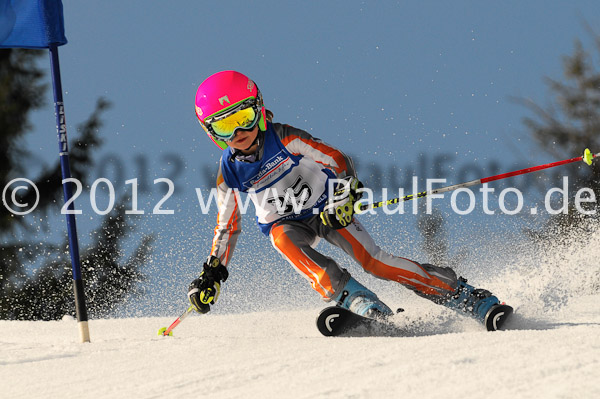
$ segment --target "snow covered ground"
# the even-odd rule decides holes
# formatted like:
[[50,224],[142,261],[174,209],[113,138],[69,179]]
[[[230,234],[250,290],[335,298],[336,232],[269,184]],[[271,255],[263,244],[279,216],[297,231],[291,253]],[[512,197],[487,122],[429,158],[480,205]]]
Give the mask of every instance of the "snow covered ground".
[[395,316],[397,323],[406,329],[403,337],[322,338],[314,326],[316,311],[268,312],[230,315],[190,316],[176,328],[173,337],[157,337],[157,329],[171,323],[174,318],[140,318],[92,320],[90,324],[92,344],[79,344],[76,323],[72,320],[48,322],[0,321],[0,392],[7,398],[165,398],[188,397],[247,398],[316,398],[435,398],[450,397],[473,398],[600,398],[600,295],[586,295],[570,301],[569,305],[542,318],[529,318],[516,314],[511,331],[487,333],[473,320],[454,316],[451,311],[433,307],[424,314],[414,308]]
[[[175,329],[172,337],[158,337],[157,330],[172,323],[179,316],[116,318],[90,321],[91,343],[81,345],[76,324],[72,319],[51,322],[17,321],[0,321],[0,390],[3,398],[178,398],[187,397],[242,398],[537,398],[600,398],[600,229],[594,224],[553,246],[524,244],[494,242],[490,250],[482,249],[474,263],[467,261],[460,266],[471,282],[489,289],[516,309],[507,331],[488,332],[477,322],[419,297],[393,283],[369,281],[364,273],[360,276],[391,306],[402,306],[406,311],[393,317],[403,332],[401,336],[377,337],[328,338],[320,335],[314,323],[320,303],[302,307],[301,303],[286,309],[274,307],[246,313],[221,313],[221,308],[205,316],[192,314]],[[228,301],[220,303],[226,309]]]

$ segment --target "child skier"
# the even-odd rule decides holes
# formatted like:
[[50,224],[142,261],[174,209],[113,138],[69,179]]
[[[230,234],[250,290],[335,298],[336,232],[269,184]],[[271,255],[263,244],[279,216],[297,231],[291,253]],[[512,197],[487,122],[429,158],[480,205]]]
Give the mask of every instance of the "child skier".
[[199,85],[195,100],[196,115],[208,135],[223,151],[216,181],[218,193],[218,217],[211,251],[200,275],[189,287],[188,298],[196,311],[205,314],[218,299],[221,284],[228,278],[227,266],[231,259],[241,229],[239,208],[234,190],[250,194],[255,207],[258,225],[278,252],[300,273],[323,298],[362,316],[379,318],[393,315],[392,310],[371,291],[360,283],[334,260],[316,251],[312,246],[320,237],[345,251],[369,273],[383,279],[395,281],[419,295],[450,308],[463,311],[482,322],[495,326],[495,320],[486,321],[492,309],[500,302],[490,292],[470,286],[450,268],[423,264],[387,253],[379,248],[361,223],[354,216],[354,204],[360,199],[362,185],[357,178],[352,160],[342,152],[305,132],[290,126],[271,122],[272,113],[265,109],[260,91],[253,81],[239,72],[225,71],[212,75]]

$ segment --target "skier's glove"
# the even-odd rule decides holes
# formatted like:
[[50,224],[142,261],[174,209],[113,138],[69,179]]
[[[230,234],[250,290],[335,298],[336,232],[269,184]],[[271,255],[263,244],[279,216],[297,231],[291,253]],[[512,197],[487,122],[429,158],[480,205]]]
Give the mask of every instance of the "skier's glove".
[[203,266],[203,270],[198,278],[192,281],[189,287],[188,297],[191,304],[198,313],[206,313],[210,311],[210,304],[215,304],[220,293],[220,284],[228,279],[228,270],[220,261],[217,257],[210,256]]
[[348,176],[341,181],[336,187],[333,198],[329,198],[327,205],[324,208],[320,215],[323,224],[333,229],[340,229],[348,226],[351,222],[355,212],[354,207],[355,203],[362,197],[362,191],[363,185],[356,177]]

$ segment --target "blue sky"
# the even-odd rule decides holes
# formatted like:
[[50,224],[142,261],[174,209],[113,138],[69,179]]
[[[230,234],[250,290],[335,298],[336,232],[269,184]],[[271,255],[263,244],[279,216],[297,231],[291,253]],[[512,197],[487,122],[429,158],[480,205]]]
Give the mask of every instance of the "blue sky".
[[[572,52],[575,38],[590,42],[582,22],[593,23],[600,14],[600,5],[593,1],[557,2],[364,2],[342,1],[312,2],[220,2],[214,5],[196,1],[176,2],[165,9],[161,2],[125,2],[116,9],[103,2],[64,2],[66,33],[70,42],[60,50],[68,122],[73,124],[89,114],[98,95],[106,97],[115,105],[106,115],[104,152],[158,154],[172,151],[198,158],[216,160],[219,154],[204,139],[193,114],[193,98],[198,84],[209,75],[221,69],[237,69],[251,76],[262,90],[267,106],[275,112],[276,120],[294,124],[350,152],[358,147],[365,158],[381,159],[387,156],[394,161],[409,160],[419,151],[455,151],[466,158],[507,156],[508,142],[527,136],[520,119],[529,113],[510,97],[527,97],[544,104],[548,93],[542,77],[561,78],[561,56]],[[53,152],[54,138],[36,134],[35,140],[44,154]],[[35,117],[36,132],[42,133],[49,110]]]
[[[254,79],[262,91],[267,107],[275,112],[275,120],[299,127],[355,156],[359,164],[359,177],[368,184],[376,180],[375,170],[397,166],[404,170],[412,166],[421,177],[438,177],[430,161],[437,156],[446,158],[444,172],[449,184],[458,183],[457,178],[477,178],[523,166],[555,161],[531,143],[521,119],[532,114],[513,98],[530,98],[541,105],[549,102],[549,93],[543,77],[562,78],[562,56],[571,54],[578,38],[591,50],[591,39],[583,23],[595,26],[600,18],[600,4],[596,1],[466,1],[446,2],[424,1],[260,1],[177,1],[173,2],[143,1],[108,2],[63,0],[67,44],[59,49],[69,137],[75,136],[75,125],[89,116],[99,95],[114,103],[104,116],[103,146],[96,158],[102,162],[90,172],[91,178],[109,177],[119,193],[128,189],[123,180],[137,177],[151,183],[154,178],[173,176],[178,193],[165,204],[177,213],[171,216],[143,216],[138,223],[146,231],[159,231],[162,239],[157,247],[157,257],[168,258],[188,272],[208,253],[215,215],[199,215],[194,187],[207,188],[205,174],[215,169],[220,153],[202,131],[194,115],[194,94],[199,83],[215,71],[237,69]],[[28,149],[46,163],[58,158],[51,93],[47,93],[48,108],[33,114],[34,132],[26,139]],[[405,251],[418,253],[407,237],[414,234],[414,218],[407,216],[391,222],[389,217],[366,217],[366,223],[400,223],[398,235],[406,238]],[[89,213],[89,200],[83,197],[77,202],[84,215],[78,218],[83,237],[100,219]],[[156,187],[150,187],[151,194],[141,195],[140,207],[148,212],[162,195]],[[246,217],[246,229],[254,229],[251,217]],[[172,248],[164,254],[165,242]],[[251,235],[250,244],[260,239]]]

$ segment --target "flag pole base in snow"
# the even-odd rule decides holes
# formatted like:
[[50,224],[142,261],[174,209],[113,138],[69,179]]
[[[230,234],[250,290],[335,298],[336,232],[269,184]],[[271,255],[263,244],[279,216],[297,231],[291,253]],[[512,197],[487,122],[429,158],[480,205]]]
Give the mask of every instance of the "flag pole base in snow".
[[90,342],[90,336],[88,324],[88,319],[87,310],[85,302],[84,291],[84,286],[82,278],[73,280],[73,285],[75,304],[76,315],[78,323],[80,334],[81,342],[83,343]]
[[90,337],[88,325],[88,321],[79,321],[78,324],[81,342],[84,343],[89,343],[90,341]]

